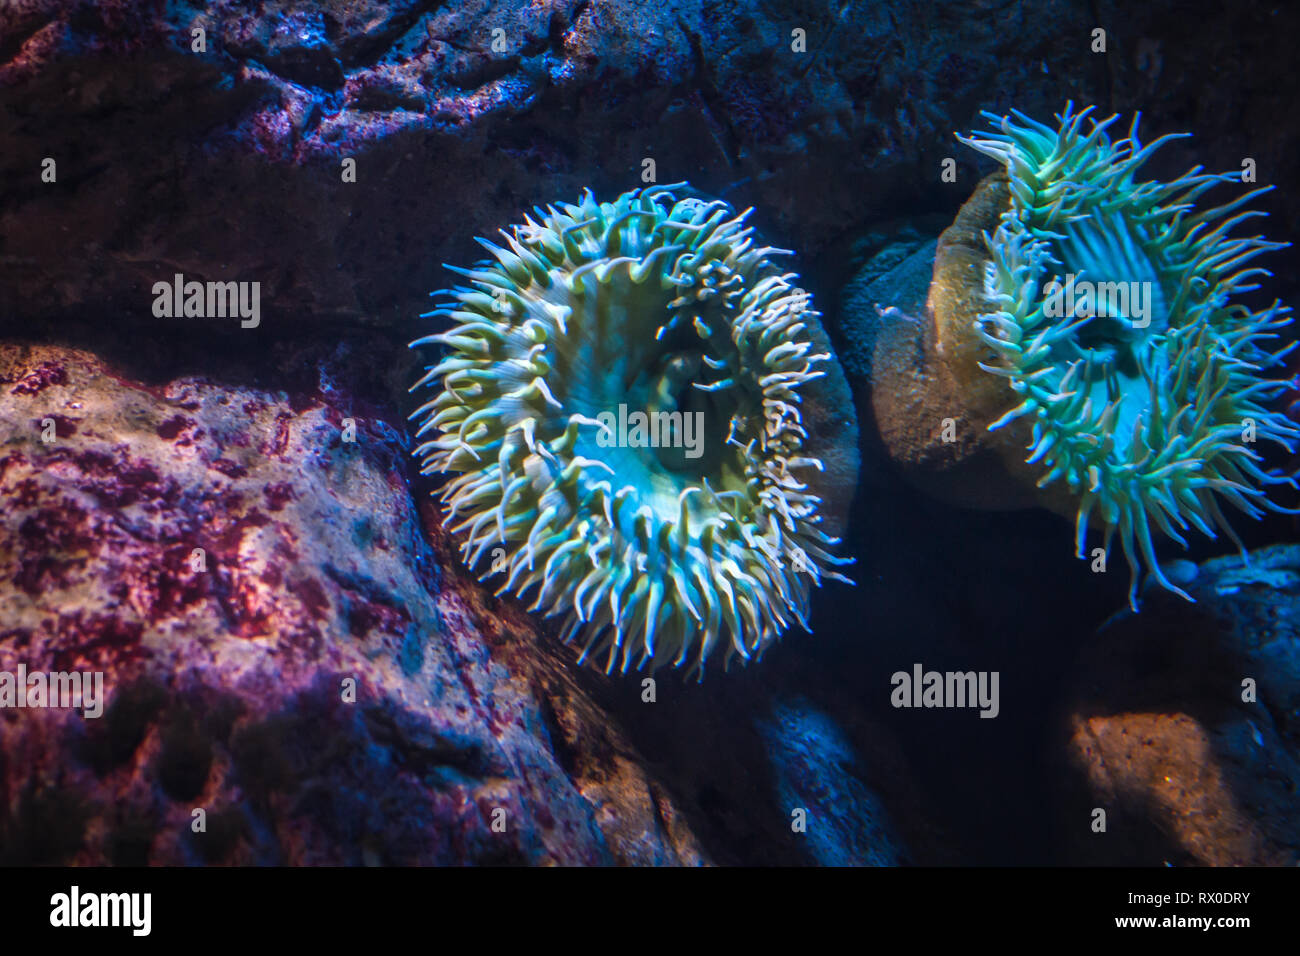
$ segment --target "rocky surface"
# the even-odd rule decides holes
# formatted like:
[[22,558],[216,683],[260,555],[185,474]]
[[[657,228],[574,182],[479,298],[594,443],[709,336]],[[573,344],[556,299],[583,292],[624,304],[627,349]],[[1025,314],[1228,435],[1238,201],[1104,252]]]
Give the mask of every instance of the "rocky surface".
[[988,428],[1014,405],[1004,384],[979,368],[987,350],[972,330],[976,317],[984,308],[981,266],[986,256],[984,235],[995,226],[1009,199],[1004,175],[987,176],[936,240],[922,242],[915,228],[902,230],[872,256],[844,287],[838,312],[848,375],[852,377],[862,417],[872,422],[871,430],[885,457],[915,485],[937,499],[962,507],[1010,510],[1057,504],[1059,513],[1072,517],[1073,503],[1053,487],[1042,491],[1035,487],[1040,474],[1024,467],[1024,450],[1031,436],[1021,421],[992,433]]
[[[458,593],[438,587],[440,573],[407,488],[404,435],[343,403],[289,400],[284,394],[226,388],[200,379],[181,379],[152,390],[124,380],[85,352],[8,348],[2,364],[4,418],[17,426],[5,436],[0,468],[6,507],[0,538],[0,577],[11,583],[0,596],[0,670],[103,671],[110,705],[99,721],[61,710],[0,711],[5,816],[0,841],[8,862],[144,863],[227,862],[300,863],[603,862],[615,856],[554,759],[537,708],[493,659]],[[194,807],[209,815],[206,833],[189,829]],[[506,814],[503,834],[489,826],[498,807]]]
[[[0,859],[7,863],[252,863],[311,864],[813,862],[860,808],[882,822],[834,855],[837,863],[873,863],[913,852],[881,801],[905,784],[867,780],[863,769],[820,767],[781,747],[760,745],[779,682],[753,681],[726,695],[661,674],[651,702],[637,680],[613,680],[573,666],[573,655],[513,601],[493,599],[456,561],[429,503],[413,503],[405,434],[357,389],[358,381],[390,372],[345,350],[279,357],[319,373],[316,388],[267,389],[194,375],[146,385],[90,353],[53,346],[9,345],[0,350],[0,493],[6,502],[0,535],[0,672],[103,672],[108,706],[99,719],[68,709],[0,708]],[[793,836],[788,823],[795,806],[809,811],[808,839]],[[864,739],[888,749],[888,735],[867,729]],[[206,831],[191,830],[194,810],[206,813]],[[825,787],[841,787],[843,798],[823,804]]]
[[[987,165],[951,138],[978,121],[978,110],[1017,107],[1045,117],[1069,99],[1121,110],[1145,109],[1151,134],[1192,129],[1198,139],[1170,147],[1168,165],[1239,168],[1245,155],[1256,160],[1260,184],[1291,182],[1300,154],[1287,98],[1291,41],[1274,4],[1245,3],[1223,18],[1215,5],[1042,2],[843,3],[670,0],[660,3],[510,0],[445,3],[364,0],[156,3],[151,0],[20,0],[0,8],[0,315],[49,316],[92,308],[131,323],[156,324],[147,289],[178,272],[195,279],[261,281],[267,322],[279,325],[406,325],[446,278],[437,264],[478,258],[472,235],[491,235],[535,204],[571,198],[587,185],[608,196],[639,184],[649,158],[659,182],[689,181],[742,207],[753,204],[771,241],[808,258],[866,225],[892,215],[957,208]],[[1285,190],[1268,201],[1284,222],[1300,220],[1300,198]],[[940,181],[940,163],[950,156],[959,162],[957,182]],[[1091,52],[1097,28],[1106,29],[1106,53]],[[345,182],[345,159],[355,160],[355,182]],[[45,160],[54,160],[55,182],[44,182]]]
[[[1148,589],[1141,615],[1124,612],[1106,626],[1082,655],[1065,720],[1070,768],[1062,828],[1071,857],[1088,864],[1297,865],[1300,856],[1300,656],[1300,546],[1282,545],[1255,552],[1247,565],[1238,555],[1216,559],[1199,566],[1180,561],[1173,569],[1197,603],[1191,605],[1157,588]],[[1105,833],[1091,831],[1094,807],[1107,810]]]

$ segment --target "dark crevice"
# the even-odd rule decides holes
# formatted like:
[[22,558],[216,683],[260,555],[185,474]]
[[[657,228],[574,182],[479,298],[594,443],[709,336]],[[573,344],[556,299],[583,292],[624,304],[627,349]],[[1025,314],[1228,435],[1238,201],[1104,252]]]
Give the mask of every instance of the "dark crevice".
[[725,102],[718,90],[698,35],[693,32],[679,16],[677,22],[691,47],[693,63],[693,82],[695,90],[704,106],[705,119],[714,130],[715,137],[729,167],[736,168],[739,151],[739,138],[729,120]]
[[372,66],[386,55],[397,42],[413,28],[417,22],[442,6],[443,0],[427,0],[414,6],[404,13],[395,16],[383,27],[370,34],[358,36],[340,43],[337,48],[339,61],[345,70],[352,71]]
[[551,698],[544,688],[539,688],[536,695],[539,705],[540,714],[551,744],[552,751],[560,767],[570,779],[574,779],[578,772],[582,752],[570,743],[559,721],[558,715]]

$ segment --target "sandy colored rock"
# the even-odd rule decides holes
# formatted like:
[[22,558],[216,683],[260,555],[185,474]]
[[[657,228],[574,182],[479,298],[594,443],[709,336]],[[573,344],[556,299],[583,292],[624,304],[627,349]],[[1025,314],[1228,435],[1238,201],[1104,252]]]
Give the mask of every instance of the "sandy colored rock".
[[[1300,861],[1300,622],[1300,546],[1281,545],[1254,552],[1248,566],[1237,555],[1178,570],[1197,603],[1189,604],[1157,588],[1148,588],[1140,615],[1124,612],[1103,628],[1081,658],[1063,732],[1069,763],[1061,823],[1073,862],[1112,865],[1294,865]],[[1092,833],[1089,826],[1094,806],[1107,810],[1107,832]],[[1246,681],[1253,685],[1255,700],[1246,700]]]
[[1040,503],[1029,470],[1023,467],[1027,437],[1020,423],[991,434],[987,427],[1016,404],[1004,381],[979,368],[988,351],[974,331],[975,318],[983,309],[983,263],[988,259],[981,233],[992,229],[1009,201],[1005,177],[996,174],[985,179],[935,243],[923,244],[894,268],[847,286],[842,303],[846,334],[857,344],[858,356],[850,371],[863,415],[869,417],[885,454],[914,486],[948,503],[966,507],[1005,509],[1031,507]]

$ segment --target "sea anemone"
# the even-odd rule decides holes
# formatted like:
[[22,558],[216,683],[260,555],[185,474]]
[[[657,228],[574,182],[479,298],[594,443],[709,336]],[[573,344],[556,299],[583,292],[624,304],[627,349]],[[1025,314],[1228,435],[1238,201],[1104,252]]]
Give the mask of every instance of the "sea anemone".
[[1112,142],[1106,132],[1118,117],[1097,121],[1067,105],[1055,129],[1015,112],[1013,118],[986,114],[995,131],[957,139],[1002,163],[1006,173],[991,186],[1003,197],[995,229],[983,232],[982,304],[970,325],[986,349],[978,368],[1003,383],[1007,411],[986,426],[992,431],[1011,428],[1041,490],[1056,484],[1068,490],[1075,515],[1077,552],[1083,558],[1089,524],[1102,529],[1107,554],[1116,532],[1131,570],[1130,603],[1136,610],[1139,568],[1144,564],[1161,586],[1188,598],[1161,570],[1153,545],[1154,531],[1187,545],[1183,532],[1193,529],[1213,539],[1220,530],[1242,547],[1222,511],[1224,502],[1254,518],[1281,508],[1267,498],[1267,487],[1294,480],[1265,470],[1252,444],[1260,439],[1291,449],[1300,432],[1285,416],[1266,407],[1287,385],[1265,375],[1291,347],[1273,352],[1265,345],[1290,323],[1289,309],[1276,302],[1256,312],[1237,300],[1269,271],[1249,264],[1261,253],[1285,246],[1259,237],[1229,237],[1232,228],[1262,212],[1241,210],[1265,189],[1248,190],[1218,207],[1198,209],[1194,201],[1216,184],[1240,182],[1240,173],[1208,174],[1199,167],[1170,182],[1138,180],[1138,169],[1170,135],[1141,146],[1135,116],[1126,138]]
[[411,344],[444,344],[448,352],[414,387],[435,386],[438,394],[414,413],[424,473],[455,473],[440,490],[445,524],[459,537],[466,564],[505,575],[497,593],[536,594],[530,609],[566,617],[561,636],[589,654],[607,652],[606,672],[669,663],[700,673],[714,652],[746,662],[757,657],[794,622],[807,629],[809,584],[843,577],[832,569],[850,560],[833,554],[810,478],[823,464],[807,452],[801,390],[834,363],[807,294],[771,262],[782,250],[755,246],[752,228],[724,202],[680,195],[683,184],[631,191],[602,204],[588,192],[576,203],[544,208],[503,234],[505,247],[479,240],[493,257],[470,270],[455,269],[470,285],[441,293],[451,300],[426,316],[445,317],[454,327]]

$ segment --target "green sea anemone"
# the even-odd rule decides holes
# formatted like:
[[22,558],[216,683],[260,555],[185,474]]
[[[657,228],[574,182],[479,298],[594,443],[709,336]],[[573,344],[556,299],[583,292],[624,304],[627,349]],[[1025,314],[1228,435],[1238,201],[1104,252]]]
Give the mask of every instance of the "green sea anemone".
[[1126,138],[1112,142],[1106,131],[1118,117],[1097,121],[1067,105],[1054,129],[1015,112],[1013,118],[984,114],[995,126],[993,133],[957,139],[1002,163],[1007,197],[992,233],[984,231],[983,305],[972,324],[986,351],[979,369],[1004,381],[1009,410],[987,426],[994,431],[1017,424],[1019,447],[1030,451],[1025,463],[1038,471],[1038,488],[1063,484],[1074,504],[1078,556],[1083,556],[1089,523],[1102,528],[1107,553],[1116,532],[1132,572],[1130,603],[1135,607],[1141,564],[1166,588],[1187,598],[1161,571],[1152,539],[1157,531],[1185,545],[1183,532],[1194,529],[1212,538],[1221,530],[1241,546],[1223,513],[1224,502],[1252,517],[1281,508],[1267,498],[1267,486],[1295,481],[1265,470],[1252,444],[1263,439],[1290,449],[1300,433],[1284,416],[1265,407],[1286,385],[1265,375],[1285,353],[1265,346],[1292,320],[1278,301],[1256,312],[1237,301],[1266,270],[1249,264],[1261,253],[1285,246],[1255,237],[1229,237],[1232,228],[1262,212],[1241,210],[1265,188],[1246,191],[1217,208],[1197,208],[1195,201],[1215,184],[1241,182],[1240,173],[1207,174],[1198,167],[1170,182],[1138,180],[1139,168],[1170,135],[1143,146],[1138,141],[1136,115]]
[[838,540],[821,529],[820,498],[805,479],[823,466],[806,452],[801,390],[831,363],[809,295],[771,263],[780,250],[756,246],[751,230],[727,203],[677,195],[680,185],[627,192],[611,203],[597,203],[588,191],[577,203],[548,207],[503,234],[506,247],[479,240],[493,258],[461,273],[471,284],[444,293],[451,301],[426,315],[449,318],[454,327],[411,344],[443,344],[449,351],[414,387],[435,385],[438,395],[415,412],[424,473],[455,473],[440,491],[447,526],[459,537],[467,565],[505,575],[497,593],[536,594],[530,609],[565,615],[562,638],[581,643],[582,657],[607,651],[606,671],[670,663],[700,672],[714,651],[746,661],[759,655],[794,622],[807,629],[809,584],[842,577],[831,568],[849,562],[829,550]]

